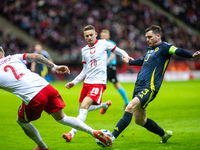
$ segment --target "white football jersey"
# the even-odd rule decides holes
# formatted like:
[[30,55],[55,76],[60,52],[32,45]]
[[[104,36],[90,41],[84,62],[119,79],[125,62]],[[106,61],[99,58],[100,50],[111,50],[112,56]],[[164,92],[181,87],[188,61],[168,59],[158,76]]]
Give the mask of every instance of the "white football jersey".
[[103,39],[104,40],[96,40],[96,41],[93,46],[86,45],[83,49],[82,47],[82,62],[84,65],[82,72],[72,81],[75,85],[76,84],[85,78],[84,82],[90,84],[106,84],[107,80],[107,52],[110,51],[111,51],[121,56],[128,56],[128,55],[125,51],[120,49],[110,42],[107,41]]
[[21,98],[24,103],[27,104],[28,104],[31,99],[37,94],[45,87],[49,84],[48,82],[37,74],[32,72],[28,69],[27,70],[26,63],[27,63],[25,59],[26,54],[18,54],[14,55],[10,55],[4,58],[0,59],[0,88],[4,90],[12,93]]

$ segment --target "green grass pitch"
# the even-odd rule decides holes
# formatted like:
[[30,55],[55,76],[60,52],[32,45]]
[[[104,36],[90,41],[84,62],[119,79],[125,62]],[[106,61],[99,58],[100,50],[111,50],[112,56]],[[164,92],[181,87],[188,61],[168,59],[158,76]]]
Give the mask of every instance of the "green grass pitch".
[[[135,124],[133,119],[129,126],[126,128],[116,140],[111,148],[102,148],[97,145],[94,138],[90,135],[81,131],[77,132],[71,143],[66,143],[62,137],[62,133],[69,132],[71,128],[58,123],[49,115],[44,112],[39,120],[32,122],[32,123],[39,131],[45,143],[49,146],[51,150],[63,150],[67,149],[72,150],[72,149],[79,150],[98,150],[102,149],[121,150],[195,150],[200,149],[200,89],[200,80],[190,80],[192,81],[178,82],[163,82],[162,86],[156,98],[151,102],[147,108],[147,117],[148,117],[156,121],[164,129],[173,131],[173,135],[168,142],[164,144],[160,144],[160,137]],[[21,128],[16,122],[18,108],[21,103],[21,100],[12,94],[0,90],[1,99],[0,100],[0,150],[32,150],[36,145],[33,141],[26,136]],[[95,129],[108,129],[112,132],[115,126],[124,113],[124,102],[117,91],[111,83],[108,83],[103,96],[103,102],[111,100],[113,104],[111,105],[106,114],[102,115],[100,114],[100,110],[89,112],[85,123]],[[64,111],[67,115],[76,117],[78,114],[78,100],[82,85],[82,83],[78,84],[70,90],[66,89],[65,86],[66,82],[52,82],[51,84],[59,91],[66,104]],[[134,83],[121,83],[126,91],[129,98],[131,100],[134,86]]]

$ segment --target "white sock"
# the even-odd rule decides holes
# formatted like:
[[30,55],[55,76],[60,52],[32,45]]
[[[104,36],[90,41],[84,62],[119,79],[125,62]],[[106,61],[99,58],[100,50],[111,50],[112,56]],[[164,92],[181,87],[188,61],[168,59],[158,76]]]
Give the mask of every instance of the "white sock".
[[79,119],[74,117],[69,117],[65,115],[63,118],[63,119],[57,121],[56,119],[56,121],[64,125],[66,125],[76,129],[82,131],[86,132],[92,135],[93,136],[94,136],[93,131],[95,130],[93,129],[87,125]]
[[108,106],[106,102],[104,103],[99,104],[101,105],[91,105],[88,110],[89,111],[95,110],[101,108],[105,109],[109,107]]
[[115,137],[113,135],[111,138],[113,142],[115,141]]
[[30,138],[42,149],[46,149],[48,148],[47,146],[43,141],[38,131],[30,122],[28,123],[24,123],[20,122],[17,118],[17,122],[21,127],[24,131],[26,135]]
[[[87,114],[88,110],[86,109],[80,109],[79,112],[79,114],[77,118],[81,120],[83,123],[85,121]],[[72,138],[73,138],[75,134],[76,134],[78,130],[73,128],[72,128],[70,132],[72,136]]]

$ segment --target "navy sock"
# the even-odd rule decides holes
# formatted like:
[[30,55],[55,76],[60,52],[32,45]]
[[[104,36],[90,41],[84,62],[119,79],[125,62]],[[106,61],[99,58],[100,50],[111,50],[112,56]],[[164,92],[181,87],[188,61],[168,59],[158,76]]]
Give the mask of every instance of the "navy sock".
[[164,130],[156,124],[157,123],[152,120],[148,118],[147,117],[147,121],[146,124],[142,127],[144,127],[148,130],[154,133],[160,135],[158,136],[163,136],[164,134]]
[[132,113],[126,112],[126,110],[123,116],[117,124],[115,128],[114,129],[113,133],[112,133],[115,138],[117,138],[122,131],[129,125],[132,119],[132,115],[133,117]]

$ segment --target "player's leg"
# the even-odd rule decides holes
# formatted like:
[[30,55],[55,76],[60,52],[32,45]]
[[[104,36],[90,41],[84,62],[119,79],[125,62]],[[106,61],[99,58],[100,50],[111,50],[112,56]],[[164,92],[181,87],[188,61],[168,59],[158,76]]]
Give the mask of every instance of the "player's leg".
[[[85,97],[82,103],[79,103],[79,115],[76,117],[79,119],[84,122],[85,122],[86,116],[87,118],[88,107],[90,107],[90,106],[93,102],[93,100],[89,97]],[[70,132],[65,135],[62,135],[67,137],[65,137],[67,142],[70,142],[74,136],[77,132],[78,130],[74,128],[72,128]]]
[[91,105],[88,110],[89,111],[91,111],[102,108],[102,109],[106,109],[113,103],[110,101],[106,101],[108,102],[102,103],[99,105]]
[[140,109],[134,112],[135,123],[145,128],[149,131],[154,133],[160,136],[161,138],[161,143],[166,143],[168,139],[172,136],[172,131],[165,131],[153,120],[149,118],[146,118],[146,111],[142,109]]
[[166,143],[168,139],[172,136],[172,132],[170,131],[166,131],[166,132],[159,126],[158,126],[156,122],[151,119],[147,118],[146,117],[146,110],[145,110],[141,108],[139,109],[134,112],[134,116],[135,122],[136,124],[141,126],[145,128],[149,131],[154,133],[160,136],[161,138],[161,143]]
[[[80,111],[81,105],[83,101],[87,95],[88,91],[88,87],[87,84],[83,84],[83,85],[80,96],[79,101],[79,116],[78,114],[79,119],[83,118],[82,119],[84,122],[87,114],[87,110]],[[73,128],[69,131],[71,132],[65,133],[63,133],[63,137],[66,141],[67,142],[71,142],[72,139],[78,130],[74,128]],[[81,115],[80,113],[81,111]],[[84,115],[83,113],[84,111]]]
[[117,83],[114,83],[115,87],[123,98],[125,104],[125,108],[127,106],[129,102],[126,92],[119,82],[115,82]]
[[51,114],[54,119],[59,123],[63,124],[64,125],[70,126],[77,129],[78,130],[84,131],[84,132],[88,133],[94,137],[99,139],[100,140],[105,144],[108,146],[111,146],[112,144],[112,140],[106,135],[105,135],[101,132],[97,130],[92,129],[92,128],[87,125],[82,121],[79,119],[74,117],[70,117],[66,116],[62,109],[61,108],[58,112],[54,112]]
[[137,97],[134,97],[129,103],[126,108],[125,111],[124,115],[123,116],[119,121],[115,127],[113,132],[112,133],[114,137],[113,140],[115,140],[120,134],[130,123],[132,119],[133,113],[141,106],[140,101]]
[[34,100],[36,99],[40,96],[38,95],[36,95],[33,100],[30,101],[28,105],[25,105],[23,102],[22,104],[19,108],[18,113],[17,123],[19,124],[24,131],[26,135],[34,141],[39,147],[39,148],[44,149],[48,149],[47,145],[44,143],[38,131],[30,122],[30,121],[37,120],[39,118],[40,118],[41,113],[43,110],[43,108],[41,107],[35,107],[38,106],[38,102]]
[[162,138],[164,142],[168,140],[168,138],[172,136],[169,132],[165,133],[163,129],[159,126],[158,125],[154,120],[147,118],[146,117],[146,111],[145,109],[150,102],[156,97],[157,92],[149,89],[145,89],[143,90],[137,94],[138,98],[139,99],[141,103],[141,107],[134,112],[133,113],[135,119],[135,123],[145,128],[149,131],[154,133],[158,135]]
[[[105,91],[106,86],[104,85],[94,84],[96,85],[86,84],[84,83],[81,93],[81,95],[79,99],[79,114],[77,118],[84,122],[86,118],[89,107],[94,103],[98,104],[101,103],[102,96],[104,89]],[[63,136],[66,140],[66,142],[70,142],[74,136],[77,132],[78,130],[75,128],[73,128],[70,132],[66,134],[64,132]]]
[[18,116],[17,121],[17,122],[21,127],[24,131],[26,135],[30,138],[42,149],[48,149],[47,145],[44,143],[38,131],[31,123],[26,121]]
[[156,134],[157,134],[162,137],[164,134],[164,130],[160,127],[158,126],[156,122],[148,118],[146,118],[146,111],[140,108],[141,109],[139,109],[136,111],[134,113],[135,122],[136,124],[141,126],[145,128],[151,132],[155,133]]
[[95,131],[90,127],[84,123],[84,122],[77,118],[73,117],[66,116],[62,109],[61,108],[58,112],[54,112],[51,114],[54,119],[58,122],[65,125],[72,127],[77,129],[88,133],[92,135],[93,135],[93,131]]
[[148,118],[146,118],[146,110],[145,110],[141,108],[139,109],[134,112],[134,116],[135,122],[136,124],[141,126],[145,128],[151,132],[155,133],[156,134],[157,134],[162,137],[164,134],[164,130],[160,127],[158,126],[156,122]]
[[[63,137],[66,141],[67,142],[71,142],[72,139],[78,130],[74,128],[73,128],[69,131],[71,132],[65,133],[63,133]],[[80,118],[81,120],[82,116],[81,118],[80,115],[81,116],[80,113],[80,108],[81,104],[79,101],[79,115],[77,116],[78,120],[79,118],[80,116]],[[87,117],[83,118],[84,121],[83,121],[84,123],[85,119]],[[87,116],[87,111],[85,112],[86,114]],[[81,110],[81,114],[83,113]],[[84,114],[83,116],[85,116]]]

